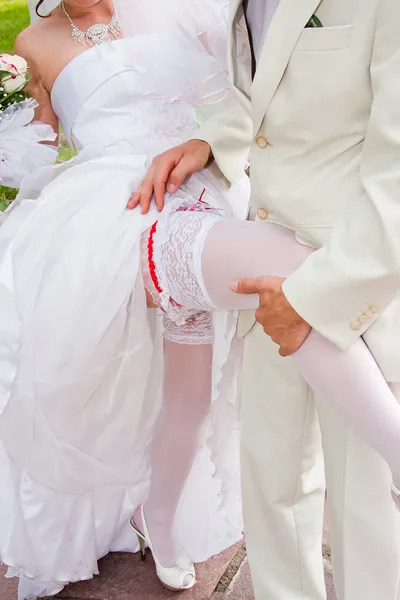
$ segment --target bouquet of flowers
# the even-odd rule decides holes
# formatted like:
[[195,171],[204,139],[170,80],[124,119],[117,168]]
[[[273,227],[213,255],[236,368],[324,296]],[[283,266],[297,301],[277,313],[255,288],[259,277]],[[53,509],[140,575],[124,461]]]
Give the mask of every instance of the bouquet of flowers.
[[57,151],[54,147],[41,143],[54,141],[57,137],[51,126],[34,121],[34,113],[37,103],[24,90],[30,78],[27,63],[23,58],[16,55],[0,54],[0,185],[15,188],[19,187],[23,178],[39,167],[55,163],[57,158]]
[[27,62],[21,56],[6,54],[0,54],[0,111],[2,111],[12,104],[25,100],[28,95],[23,91],[29,81],[28,66]]

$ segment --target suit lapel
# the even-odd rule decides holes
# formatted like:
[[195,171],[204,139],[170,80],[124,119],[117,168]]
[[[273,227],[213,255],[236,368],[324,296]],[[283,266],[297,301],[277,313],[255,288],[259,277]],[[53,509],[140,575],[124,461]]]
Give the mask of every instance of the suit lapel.
[[[318,7],[322,0],[281,0],[269,28],[258,65],[251,92],[254,130],[254,136],[258,133],[269,105],[283,77],[291,56],[298,40],[305,26]],[[234,0],[237,5],[239,0]]]

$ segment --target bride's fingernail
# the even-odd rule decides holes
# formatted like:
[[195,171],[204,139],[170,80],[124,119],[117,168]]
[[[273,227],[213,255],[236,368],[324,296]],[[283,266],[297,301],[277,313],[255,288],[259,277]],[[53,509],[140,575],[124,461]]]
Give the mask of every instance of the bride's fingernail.
[[233,281],[235,282],[232,282],[230,286],[232,291],[236,292],[238,289],[238,281]]
[[173,194],[177,191],[178,188],[172,184],[168,184],[166,189],[168,193]]

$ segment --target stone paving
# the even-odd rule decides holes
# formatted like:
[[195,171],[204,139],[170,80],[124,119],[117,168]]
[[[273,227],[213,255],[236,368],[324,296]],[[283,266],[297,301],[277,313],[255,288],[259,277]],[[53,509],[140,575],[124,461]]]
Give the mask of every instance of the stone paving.
[[[68,586],[57,598],[67,600],[176,600],[177,594],[162,588],[157,579],[150,553],[146,562],[141,561],[138,555],[115,553],[104,558],[100,563],[100,575],[89,581]],[[240,543],[220,555],[197,567],[198,584],[192,589],[178,596],[185,600],[254,600],[249,568],[244,543]],[[331,573],[329,534],[325,527],[323,550],[327,591],[327,600],[336,600]],[[0,600],[17,600],[15,580],[0,579]],[[0,575],[5,572],[0,567]]]

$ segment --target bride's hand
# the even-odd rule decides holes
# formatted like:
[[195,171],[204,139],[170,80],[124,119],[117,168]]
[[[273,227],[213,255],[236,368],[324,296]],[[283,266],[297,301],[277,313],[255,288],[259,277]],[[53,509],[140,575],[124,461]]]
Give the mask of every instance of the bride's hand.
[[163,211],[164,203],[164,196],[166,192],[171,194],[175,193],[189,176],[203,169],[209,161],[211,154],[211,149],[208,143],[200,140],[191,140],[155,157],[149,170],[146,176],[139,187],[132,196],[127,205],[127,209],[133,209],[140,205],[142,214],[147,214],[149,210],[152,196],[159,212]]

